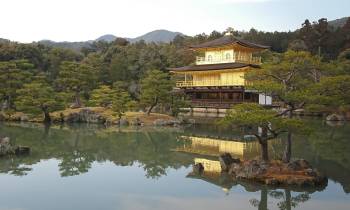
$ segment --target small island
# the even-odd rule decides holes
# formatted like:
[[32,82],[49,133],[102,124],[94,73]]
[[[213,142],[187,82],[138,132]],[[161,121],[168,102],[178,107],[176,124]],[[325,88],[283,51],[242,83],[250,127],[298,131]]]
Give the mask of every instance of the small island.
[[[296,160],[289,163],[284,163],[281,161],[268,161],[270,162],[255,160],[250,160],[242,161],[239,159],[232,158],[230,154],[226,153],[219,157],[220,170],[215,171],[214,173],[227,173],[231,177],[232,181],[249,181],[276,187],[285,187],[290,186],[300,188],[321,187],[327,185],[328,179],[317,171],[317,169],[313,169],[311,165],[305,160]],[[200,175],[204,173],[213,173],[213,171],[206,171],[204,165],[209,164],[219,164],[216,162],[210,161],[203,159],[205,160],[200,160],[194,165],[192,174]]]

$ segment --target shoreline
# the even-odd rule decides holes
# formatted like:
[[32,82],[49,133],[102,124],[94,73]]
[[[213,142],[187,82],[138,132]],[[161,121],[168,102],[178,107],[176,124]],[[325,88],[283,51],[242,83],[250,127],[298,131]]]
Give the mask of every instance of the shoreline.
[[[126,112],[124,116],[120,119],[117,118],[115,113],[109,109],[101,107],[83,107],[85,108],[67,109],[50,113],[51,120],[49,124],[57,124],[64,123],[68,124],[75,123],[81,123],[111,126],[117,125],[124,126],[176,126],[188,124],[194,124],[193,120],[182,117],[174,117],[166,114],[156,113],[152,113],[149,115],[143,112]],[[35,115],[36,116],[31,115],[21,112],[15,112],[8,114],[0,113],[0,122],[15,122],[44,123],[44,119],[43,116]]]

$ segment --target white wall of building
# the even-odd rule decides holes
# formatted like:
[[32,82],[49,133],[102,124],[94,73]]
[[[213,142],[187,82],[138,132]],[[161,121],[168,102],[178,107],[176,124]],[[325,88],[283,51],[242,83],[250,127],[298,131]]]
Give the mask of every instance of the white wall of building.
[[264,105],[272,105],[272,97],[270,96],[268,96],[264,94],[259,94],[259,104]]

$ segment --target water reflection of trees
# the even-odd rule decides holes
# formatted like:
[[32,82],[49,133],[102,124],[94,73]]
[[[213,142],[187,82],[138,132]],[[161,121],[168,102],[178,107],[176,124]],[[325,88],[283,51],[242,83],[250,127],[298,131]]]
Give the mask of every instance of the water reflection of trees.
[[31,169],[31,165],[37,163],[42,160],[56,159],[60,161],[59,165],[59,169],[61,176],[73,176],[88,172],[91,167],[93,162],[101,162],[110,161],[119,166],[131,165],[136,164],[143,168],[148,178],[156,178],[166,174],[167,170],[171,168],[177,169],[183,166],[190,166],[193,160],[187,155],[172,152],[170,151],[182,143],[176,140],[176,134],[172,131],[146,130],[138,131],[129,129],[118,131],[114,128],[107,129],[98,127],[82,126],[65,127],[54,126],[50,128],[46,127],[32,125],[24,126],[13,125],[0,127],[0,132],[14,140],[16,145],[25,145],[31,147],[32,151],[30,155],[26,157],[13,157],[0,160],[0,172],[18,175],[26,175]]
[[282,210],[290,210],[307,201],[311,198],[309,192],[301,192],[296,195],[297,196],[292,196],[292,193],[290,189],[278,190],[270,190],[270,191],[265,187],[260,190],[260,200],[254,198],[249,201],[251,205],[259,209],[260,210],[268,210],[268,197],[274,198],[274,199],[278,200],[277,204],[276,204],[279,209]]
[[[251,205],[260,210],[269,210],[268,205],[276,205],[278,209],[283,210],[290,210],[294,208],[311,199],[311,195],[315,192],[325,190],[326,185],[315,188],[297,188],[299,187],[281,188],[279,189],[253,182],[249,182],[241,180],[233,180],[228,174],[222,173],[216,173],[206,172],[199,174],[195,172],[192,172],[187,175],[188,178],[199,179],[209,183],[213,184],[222,188],[226,192],[224,193],[229,193],[230,189],[236,186],[242,186],[246,192],[260,192],[260,199],[254,198],[250,199],[249,202]],[[269,202],[269,199],[273,199],[273,202]]]
[[[6,126],[0,126],[0,133],[10,137],[16,145],[26,145],[32,148],[31,156],[4,158],[0,159],[0,173],[5,173],[22,176],[31,172],[31,166],[42,160],[56,159],[60,161],[59,169],[62,176],[70,176],[85,173],[89,170],[94,162],[101,162],[110,161],[119,166],[129,166],[135,164],[143,168],[147,177],[156,178],[166,174],[168,169],[172,168],[176,169],[185,166],[190,166],[193,162],[193,155],[174,152],[172,150],[185,144],[176,140],[178,135],[189,135],[214,136],[232,138],[244,138],[245,132],[229,130],[212,126],[197,126],[180,132],[171,130],[154,130],[150,129],[138,130],[126,128],[119,131],[115,128],[106,128],[100,125],[73,124],[72,126],[59,126],[45,127],[41,125],[29,124],[15,124]],[[331,127],[317,119],[308,123],[314,132],[309,136],[296,136],[293,142],[294,157],[307,159],[316,168],[333,180],[341,183],[345,192],[350,193],[350,180],[348,176],[350,172],[350,145],[348,141],[350,134],[350,125]]]
[[331,179],[337,182],[340,182],[346,194],[350,192],[350,180],[347,175],[350,174],[350,146],[349,142],[350,132],[350,125],[346,124],[342,126],[338,126],[334,127],[327,125],[327,123],[316,120],[310,120],[308,124],[313,132],[308,136],[296,136],[294,143],[294,155],[295,157],[307,159],[317,169]]

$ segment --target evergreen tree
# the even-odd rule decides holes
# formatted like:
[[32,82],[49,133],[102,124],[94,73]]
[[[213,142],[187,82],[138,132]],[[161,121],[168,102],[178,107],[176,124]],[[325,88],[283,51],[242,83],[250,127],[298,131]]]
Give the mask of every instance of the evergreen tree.
[[144,106],[148,107],[147,114],[149,115],[153,109],[153,108],[159,104],[161,104],[165,105],[165,104],[170,102],[171,98],[171,92],[173,85],[173,84],[168,73],[164,73],[158,70],[152,70],[147,73],[147,74],[145,78],[141,81],[141,101],[140,101]]
[[132,103],[129,93],[120,89],[118,90],[116,90],[116,94],[112,102],[112,109],[118,118],[119,121],[119,123],[122,117],[125,113],[128,110],[133,106]]
[[16,90],[22,87],[25,83],[30,81],[32,74],[32,69],[34,66],[25,60],[16,60],[14,61],[4,62],[0,62],[0,102],[4,102],[1,106],[1,110],[3,111],[8,108],[13,108],[13,104],[15,100],[16,96]]
[[98,84],[104,85],[108,85],[112,84],[112,81],[110,77],[110,72],[108,66],[100,55],[96,53],[91,53],[85,57],[82,62],[83,63],[90,66],[95,70],[97,74],[97,78]]
[[[301,51],[297,52],[293,51],[289,51],[274,59],[275,61],[265,64],[261,70],[252,72],[247,75],[247,79],[251,82],[252,86],[251,88],[271,96],[280,102],[284,110],[280,115],[286,115],[290,118],[292,118],[295,110],[304,108],[310,97],[310,90],[316,83],[320,81],[322,69],[322,63],[319,57],[313,56],[310,53]],[[292,135],[291,130],[288,134],[286,147],[283,159],[284,162],[289,162],[291,158]]]
[[297,130],[301,130],[304,126],[301,120],[286,118],[281,117],[277,112],[271,109],[267,109],[262,106],[258,104],[252,103],[245,103],[234,106],[220,122],[221,124],[228,125],[232,125],[244,127],[250,127],[257,128],[253,134],[257,139],[261,147],[261,159],[265,161],[269,161],[268,146],[268,140],[273,139],[277,137],[281,134],[285,132],[289,132]]
[[101,85],[99,88],[95,89],[91,92],[91,96],[89,101],[91,106],[98,106],[107,107],[111,105],[112,105],[113,100],[117,97],[118,93],[118,90],[110,88],[110,86],[105,85]]
[[17,90],[16,92],[18,96],[16,100],[16,108],[21,111],[28,113],[35,114],[43,113],[44,118],[44,122],[49,123],[51,120],[49,113],[63,108],[63,104],[58,94],[56,94],[52,87],[44,81],[34,81],[28,84],[24,84],[22,88]]
[[96,86],[97,78],[97,74],[95,69],[89,65],[84,63],[80,64],[75,62],[68,62],[66,61],[61,64],[60,69],[59,75],[55,82],[59,90],[61,90],[74,93],[74,107],[82,107],[81,98],[81,93],[89,94],[92,89]]

